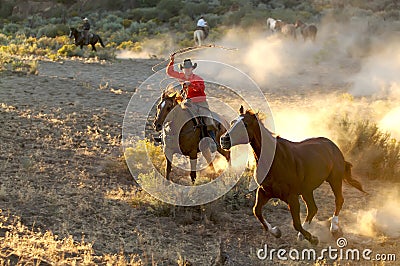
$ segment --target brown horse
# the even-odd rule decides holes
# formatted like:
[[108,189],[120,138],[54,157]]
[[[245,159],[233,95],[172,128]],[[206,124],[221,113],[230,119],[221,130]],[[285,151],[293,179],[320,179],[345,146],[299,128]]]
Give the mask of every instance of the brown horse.
[[[154,121],[154,126],[157,131],[163,130],[164,153],[166,158],[165,178],[169,180],[172,164],[171,160],[174,153],[179,153],[189,157],[191,170],[190,175],[192,182],[194,183],[196,176],[197,154],[201,151],[210,167],[215,172],[211,158],[211,151],[206,147],[198,147],[202,137],[202,129],[201,127],[187,108],[182,103],[183,98],[178,92],[171,95],[163,91],[160,102],[157,107],[157,114]],[[228,123],[216,114],[213,114],[217,130],[215,135],[218,140],[226,131],[228,127]],[[229,163],[230,158],[230,152],[225,150],[218,146],[217,151],[225,157]],[[166,121],[167,116],[172,111],[174,112],[173,117],[174,121]],[[179,134],[178,140],[175,144],[173,136]]]
[[297,20],[295,24],[295,27],[298,28],[300,27],[300,31],[303,37],[304,41],[305,41],[308,39],[312,40],[314,43],[316,38],[317,32],[317,28],[316,26],[312,24],[308,25],[304,23],[300,20]]
[[276,20],[275,26],[276,30],[280,31],[283,36],[289,38],[296,40],[297,39],[296,32],[296,28],[294,24],[290,24],[279,20],[277,22]]
[[[74,37],[75,43],[76,46],[80,46],[81,50],[83,47],[83,45],[86,45],[84,42],[83,33],[75,28],[71,27],[70,29],[69,38],[70,38]],[[102,40],[99,35],[95,34],[89,34],[89,42],[87,45],[91,45],[92,47],[92,51],[97,51],[95,47],[96,43],[99,42],[102,47],[104,48],[105,46]]]
[[[294,228],[312,244],[318,244],[318,238],[310,234],[304,227],[309,225],[317,212],[317,207],[314,200],[313,191],[325,181],[329,183],[334,194],[336,207],[331,223],[331,231],[335,236],[339,231],[338,216],[344,202],[342,191],[342,184],[343,180],[359,190],[365,192],[359,182],[351,177],[351,164],[345,161],[344,156],[336,145],[330,140],[322,137],[309,139],[299,142],[292,142],[279,137],[274,137],[270,131],[259,121],[257,114],[250,110],[244,112],[243,105],[240,109],[240,116],[228,131],[221,139],[222,148],[228,149],[236,145],[249,143],[253,149],[258,168],[263,161],[259,161],[261,153],[276,146],[275,151],[268,173],[259,180],[255,204],[253,210],[254,214],[262,224],[266,231],[270,231],[276,238],[281,236],[279,228],[273,227],[263,218],[262,207],[272,198],[279,198],[288,204],[292,216]],[[303,226],[300,220],[300,206],[298,198],[300,194],[307,207],[307,215]]]

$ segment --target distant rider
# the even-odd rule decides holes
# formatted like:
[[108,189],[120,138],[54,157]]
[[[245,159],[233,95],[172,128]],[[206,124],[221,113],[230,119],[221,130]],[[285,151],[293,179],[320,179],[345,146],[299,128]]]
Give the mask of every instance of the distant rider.
[[88,18],[84,17],[86,18],[83,18],[83,27],[82,25],[83,30],[83,34],[84,44],[87,45],[89,44],[89,36],[90,24]]
[[[193,70],[197,67],[197,63],[192,63],[191,59],[185,59],[182,64],[179,65],[179,67],[182,72],[174,71],[174,54],[172,54],[166,71],[168,76],[176,78],[183,83],[186,91],[186,97],[185,106],[189,108],[192,112],[203,117],[203,121],[206,125],[209,136],[213,139],[218,147],[218,143],[216,140],[215,132],[216,128],[209,106],[206,99],[205,88],[204,80],[199,76],[193,73]],[[215,151],[215,146],[211,149]]]
[[208,35],[209,31],[208,25],[204,18],[204,16],[201,16],[199,20],[197,22],[197,29],[203,30],[204,34],[205,39]]

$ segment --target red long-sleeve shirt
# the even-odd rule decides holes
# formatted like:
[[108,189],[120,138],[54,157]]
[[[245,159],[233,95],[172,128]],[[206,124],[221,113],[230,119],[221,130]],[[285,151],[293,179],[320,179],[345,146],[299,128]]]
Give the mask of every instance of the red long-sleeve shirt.
[[182,81],[189,81],[190,85],[188,86],[187,97],[187,98],[192,100],[194,102],[201,102],[206,101],[205,86],[204,81],[200,76],[193,74],[189,76],[189,78],[185,77],[184,73],[180,72],[174,70],[174,60],[172,59],[169,63],[166,71],[169,76],[176,78]]

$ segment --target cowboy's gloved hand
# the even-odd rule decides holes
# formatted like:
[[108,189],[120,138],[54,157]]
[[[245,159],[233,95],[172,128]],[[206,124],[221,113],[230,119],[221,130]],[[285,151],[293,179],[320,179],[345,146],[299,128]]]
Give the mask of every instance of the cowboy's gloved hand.
[[174,57],[176,53],[172,53],[171,55],[170,53],[170,60],[174,60]]

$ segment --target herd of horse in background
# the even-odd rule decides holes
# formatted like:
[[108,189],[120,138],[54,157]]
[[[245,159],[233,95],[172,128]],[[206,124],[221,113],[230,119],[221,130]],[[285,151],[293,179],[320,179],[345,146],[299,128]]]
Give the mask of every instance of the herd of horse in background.
[[[312,24],[306,24],[300,20],[296,20],[294,24],[283,21],[279,19],[275,19],[270,17],[267,20],[267,27],[271,33],[278,33],[287,38],[295,40],[297,39],[297,29],[299,29],[304,41],[310,40],[315,42],[318,29],[317,29],[316,25]],[[194,31],[193,38],[196,45],[200,46],[203,44],[206,37],[203,31],[198,29]]]
[[[304,23],[300,20],[296,20],[295,24],[285,22],[279,19],[275,19],[270,17],[267,20],[267,26],[269,30],[273,33],[281,33],[284,37],[296,40],[297,36],[296,32],[298,28],[300,28],[300,32],[305,42],[308,39],[314,42],[316,39],[317,31],[317,27],[313,24],[308,24]],[[91,33],[89,37],[89,44],[84,44],[83,33],[75,28],[71,27],[69,37],[70,38],[74,37],[75,41],[75,45],[80,47],[82,49],[84,45],[91,45],[92,47],[92,51],[96,51],[95,45],[98,41],[102,47],[105,47],[99,35]],[[198,29],[194,30],[193,39],[196,45],[201,46],[206,38],[206,35],[203,30]]]
[[300,28],[300,32],[305,42],[308,39],[312,41],[315,41],[317,33],[317,27],[313,24],[306,24],[301,21],[302,20],[296,20],[295,24],[288,23],[278,19],[278,20],[272,18],[268,18],[267,21],[267,26],[270,31],[276,33],[274,32],[279,32],[285,37],[291,38],[293,39],[297,39],[296,29]]

